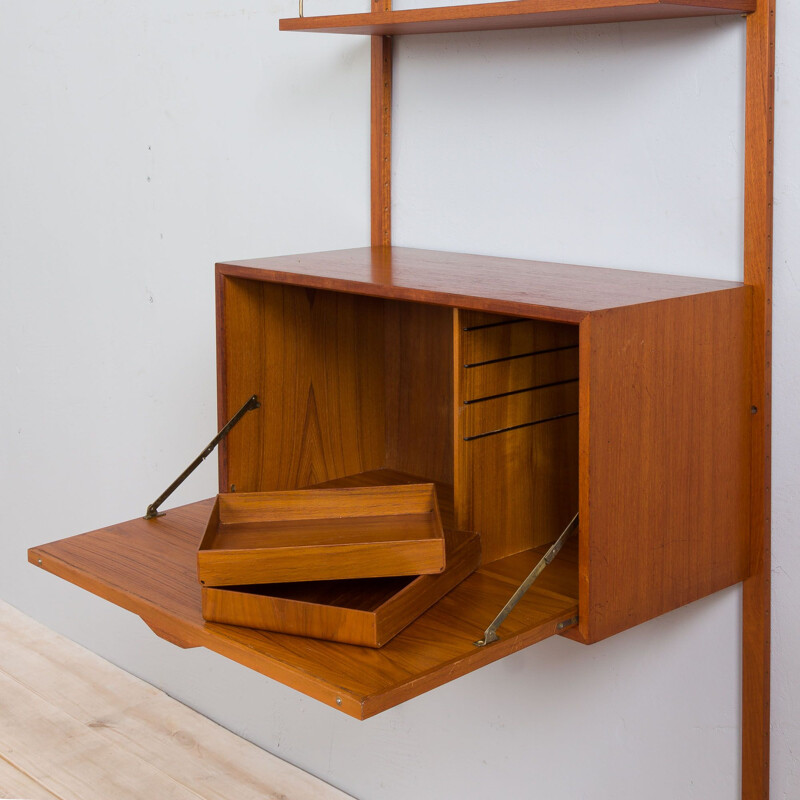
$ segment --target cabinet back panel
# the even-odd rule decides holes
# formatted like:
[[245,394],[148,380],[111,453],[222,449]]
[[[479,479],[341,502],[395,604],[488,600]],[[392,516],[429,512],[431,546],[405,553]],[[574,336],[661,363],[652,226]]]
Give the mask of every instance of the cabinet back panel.
[[321,290],[228,278],[221,281],[219,301],[222,317],[219,344],[222,419],[230,417],[244,400],[255,392],[261,400],[261,408],[248,414],[229,435],[222,458],[221,489],[228,491],[233,484],[237,491],[267,491],[299,488],[384,466],[385,437],[383,301]]
[[454,456],[453,441],[453,309],[415,303],[386,301],[385,311],[386,381],[386,467],[452,485]]

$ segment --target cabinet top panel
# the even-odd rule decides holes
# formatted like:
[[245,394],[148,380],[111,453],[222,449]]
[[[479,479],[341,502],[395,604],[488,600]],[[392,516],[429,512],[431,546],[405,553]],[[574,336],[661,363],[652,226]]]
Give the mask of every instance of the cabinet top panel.
[[280,29],[286,31],[310,31],[332,33],[391,35],[475,31],[678,18],[751,12],[755,9],[755,0],[512,0],[512,1],[388,11],[284,19],[280,20]]
[[229,262],[217,265],[218,272],[228,276],[380,297],[413,301],[565,322],[578,323],[588,314],[602,310],[741,287],[742,283],[643,272],[386,246],[361,248]]

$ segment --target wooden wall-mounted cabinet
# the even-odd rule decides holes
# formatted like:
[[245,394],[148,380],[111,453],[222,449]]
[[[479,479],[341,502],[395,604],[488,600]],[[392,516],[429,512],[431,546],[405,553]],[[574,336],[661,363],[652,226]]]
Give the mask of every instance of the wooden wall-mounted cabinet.
[[[445,528],[477,531],[481,536],[482,566],[380,650],[203,622],[195,554],[208,522],[212,500],[169,511],[163,518],[139,519],[30,550],[30,561],[136,612],[162,637],[185,647],[204,645],[359,718],[372,715],[557,632],[584,643],[597,641],[746,578],[749,573],[749,474],[751,410],[748,392],[751,290],[742,284],[395,248],[379,247],[218,265],[217,272],[219,417],[223,421],[255,392],[262,407],[244,417],[220,449],[220,490],[242,492],[433,481]],[[560,554],[503,624],[498,642],[481,648],[473,644],[578,509],[579,536]]]
[[[220,490],[257,491],[298,488],[385,468],[444,484],[452,490],[456,528],[480,532],[484,564],[551,543],[580,508],[579,625],[573,637],[592,643],[743,579],[749,571],[749,341],[750,289],[711,281],[559,266],[523,262],[392,248],[365,249],[296,257],[292,259],[270,259],[218,267],[220,420],[225,420],[253,391],[263,398],[263,411],[244,421],[222,448]],[[512,315],[505,313],[505,295],[522,300],[524,286],[539,296]],[[597,290],[605,281],[608,297],[597,303]],[[437,263],[443,274],[438,282],[431,268]]]

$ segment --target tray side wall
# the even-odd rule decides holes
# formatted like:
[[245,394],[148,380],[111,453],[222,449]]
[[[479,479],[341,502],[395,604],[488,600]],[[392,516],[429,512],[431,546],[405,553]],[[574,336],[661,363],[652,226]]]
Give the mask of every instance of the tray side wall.
[[279,630],[284,633],[371,647],[378,647],[375,615],[369,612],[352,609],[321,605],[210,587],[202,589],[202,611],[204,619],[208,621],[265,630]]
[[334,489],[292,490],[269,493],[249,493],[241,492],[222,494],[218,498],[221,524],[243,524],[267,522],[325,520],[331,518],[343,518],[374,517],[419,514],[432,514],[438,522],[439,515],[433,483],[370,487],[339,487]]
[[424,540],[342,545],[330,545],[261,549],[202,551],[198,553],[198,576],[201,583],[210,586],[218,586],[383,577],[439,573],[443,570],[445,557],[442,539],[431,538]]

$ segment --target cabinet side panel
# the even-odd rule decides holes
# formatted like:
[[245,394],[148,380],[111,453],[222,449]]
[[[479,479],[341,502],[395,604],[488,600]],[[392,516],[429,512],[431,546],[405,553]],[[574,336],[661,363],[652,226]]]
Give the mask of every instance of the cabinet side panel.
[[383,301],[351,295],[230,278],[226,279],[222,296],[221,380],[228,411],[235,409],[255,391],[261,400],[261,408],[247,415],[226,439],[227,491],[267,491],[299,488],[383,466],[385,433]]
[[584,641],[597,641],[745,579],[749,568],[749,483],[751,418],[749,396],[750,291],[746,287],[593,314],[582,330],[581,362],[588,357],[581,411],[588,448],[582,459],[581,577],[582,581],[581,633]]
[[452,309],[415,303],[387,301],[385,306],[386,388],[386,467],[449,485],[453,485],[453,366]]
[[265,398],[265,384],[263,348],[258,344],[249,355],[247,349],[263,326],[262,319],[264,312],[259,288],[252,282],[229,278],[217,272],[217,330],[218,414],[220,429],[252,393],[257,393],[263,407],[245,415],[219,446],[220,476],[219,492],[229,492],[234,487],[240,491],[254,491],[257,485]]
[[[217,411],[218,429],[222,429],[229,418],[226,379],[226,361],[225,356],[226,350],[225,323],[226,288],[228,281],[217,266],[215,270],[215,322],[216,346]],[[226,444],[224,440],[217,448],[218,468],[218,484],[220,492],[224,492],[229,484],[228,479],[228,465]]]

